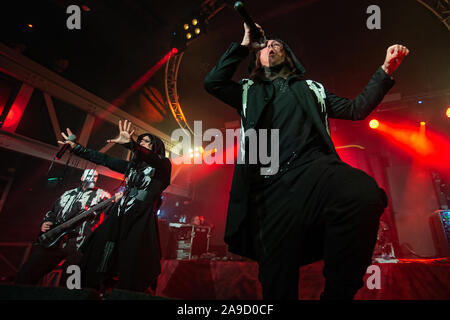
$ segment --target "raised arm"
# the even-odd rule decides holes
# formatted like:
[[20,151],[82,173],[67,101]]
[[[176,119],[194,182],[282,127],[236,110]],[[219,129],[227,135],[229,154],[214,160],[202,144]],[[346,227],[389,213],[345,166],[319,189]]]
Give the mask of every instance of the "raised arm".
[[247,57],[249,52],[247,48],[236,43],[232,43],[232,44],[221,58],[215,67],[209,72],[204,81],[204,87],[206,91],[223,102],[238,110],[242,110],[242,86],[238,83],[232,80],[232,78],[239,64]]
[[121,173],[125,173],[128,166],[128,162],[124,160],[115,158],[91,149],[86,148],[82,146],[75,141],[72,141],[67,138],[72,134],[70,128],[67,128],[67,134],[63,132],[61,133],[64,141],[58,141],[59,144],[69,144],[71,148],[71,152],[89,161],[109,168],[114,171]]
[[132,129],[132,123],[126,119],[123,123],[119,120],[119,135],[117,138],[108,140],[108,142],[120,144],[125,147],[131,150],[134,154],[137,160],[142,161],[147,163],[151,166],[156,169],[156,175],[166,182],[169,181],[170,183],[171,165],[170,160],[164,156],[161,156],[155,153],[153,149],[146,148],[140,145],[131,138],[135,130]]
[[405,56],[409,54],[409,50],[405,47],[400,45],[393,45],[387,49],[385,61],[383,65],[377,70],[361,93],[356,98],[351,99],[340,97],[330,92],[326,91],[326,101],[327,111],[330,118],[335,118],[353,120],[364,120],[379,104],[395,82],[391,74],[397,69]]
[[91,162],[107,167],[112,170],[123,174],[126,172],[128,165],[128,161],[112,157],[100,152],[90,149],[84,147],[78,144],[77,144],[72,152],[81,157]]
[[[242,109],[242,86],[238,83],[232,80],[232,78],[238,66],[248,55],[251,50],[259,50],[265,47],[267,44],[260,44],[251,40],[251,35],[250,30],[246,24],[244,24],[244,36],[241,44],[236,43],[232,43],[228,50],[223,54],[218,63],[209,73],[204,80],[204,87],[206,91],[220,100],[231,106],[239,111]],[[258,24],[258,28],[263,32],[262,28]]]

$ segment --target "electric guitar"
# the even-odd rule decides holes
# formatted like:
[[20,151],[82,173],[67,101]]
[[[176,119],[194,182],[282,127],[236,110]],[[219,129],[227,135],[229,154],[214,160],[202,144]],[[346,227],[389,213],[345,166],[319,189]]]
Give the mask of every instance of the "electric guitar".
[[76,232],[73,230],[86,220],[96,215],[96,211],[102,209],[111,203],[119,200],[123,196],[123,192],[119,192],[112,197],[107,200],[101,202],[92,207],[87,210],[64,222],[56,225],[49,230],[41,234],[36,240],[36,244],[40,245],[46,248],[50,248],[60,242],[64,236],[74,233]]

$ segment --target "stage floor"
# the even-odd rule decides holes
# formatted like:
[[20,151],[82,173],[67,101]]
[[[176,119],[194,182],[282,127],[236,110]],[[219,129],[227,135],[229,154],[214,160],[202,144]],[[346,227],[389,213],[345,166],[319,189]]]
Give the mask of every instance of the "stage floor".
[[[225,300],[258,300],[262,298],[261,287],[258,281],[258,265],[254,262],[231,261],[190,260],[162,260],[162,272],[158,280],[156,295],[161,297],[192,300],[212,300],[216,299]],[[365,286],[355,296],[355,300],[445,300],[450,299],[450,259],[401,259],[396,263],[374,263],[371,272],[367,274],[364,279]],[[300,268],[299,295],[300,300],[318,300],[325,282],[322,275],[323,261]]]

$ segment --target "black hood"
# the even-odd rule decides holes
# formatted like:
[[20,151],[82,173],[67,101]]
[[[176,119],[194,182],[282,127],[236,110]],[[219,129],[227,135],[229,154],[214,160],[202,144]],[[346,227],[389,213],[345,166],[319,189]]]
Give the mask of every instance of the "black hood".
[[[291,49],[284,41],[279,38],[275,36],[270,36],[272,37],[267,37],[267,40],[275,40],[279,42],[283,45],[283,48],[288,56],[290,57],[295,67],[295,72],[298,76],[302,77],[306,74],[306,70],[300,61],[295,55]],[[248,69],[249,74],[251,75],[256,70],[257,66],[256,64],[257,60],[257,52],[251,52],[250,55],[250,61]]]
[[149,133],[144,133],[140,135],[139,135],[137,139],[137,143],[139,144],[142,139],[147,136],[148,137],[149,137],[152,142],[153,146],[153,151],[157,154],[162,157],[165,157],[165,146],[162,140],[156,136],[153,135]]

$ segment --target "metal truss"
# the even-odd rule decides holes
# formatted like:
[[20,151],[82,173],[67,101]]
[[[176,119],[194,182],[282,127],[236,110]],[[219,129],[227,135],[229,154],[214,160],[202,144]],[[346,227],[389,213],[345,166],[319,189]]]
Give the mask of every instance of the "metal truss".
[[[28,107],[28,103],[34,90],[42,91],[52,127],[57,138],[61,131],[61,126],[56,115],[53,99],[59,99],[82,111],[86,116],[79,138],[80,143],[87,144],[91,136],[94,120],[98,118],[114,125],[120,120],[127,119],[133,123],[137,135],[145,132],[149,132],[161,138],[165,144],[167,152],[173,152],[176,145],[170,136],[156,129],[141,119],[137,118],[89,92],[31,60],[0,42],[0,72],[20,81],[20,89],[14,99],[13,104],[24,110]],[[52,161],[59,147],[38,141],[32,137],[26,137],[16,133],[16,124],[13,128],[0,128],[0,149],[5,149],[21,153],[45,160]],[[74,156],[66,165],[72,167],[82,169],[87,167],[84,159]],[[121,180],[123,176],[104,167],[98,167],[99,174]],[[171,185],[165,192],[185,196],[189,193],[184,188]],[[113,144],[109,144],[98,151],[106,153]],[[64,165],[67,161],[63,158],[54,162]],[[0,208],[2,203],[0,198]]]
[[[165,85],[166,97],[173,115],[179,126],[188,133],[194,134],[188,124],[179,101],[179,97],[177,89],[177,80],[179,68],[184,52],[180,53],[180,54],[172,56],[168,61],[166,65],[165,76]],[[450,32],[450,7],[449,0],[416,0],[433,13],[447,28]],[[200,12],[205,18],[206,24],[211,19],[226,6],[225,1],[217,0],[206,0],[202,3]]]
[[449,31],[450,31],[450,5],[449,0],[417,0],[418,2],[424,6],[429,10],[435,15],[437,16],[440,21],[444,24]]
[[181,106],[179,102],[179,96],[177,90],[177,80],[179,68],[184,52],[173,56],[167,61],[165,71],[165,88],[166,98],[173,115],[179,126],[189,134],[194,134],[192,130],[189,126],[183,113]]
[[[166,98],[173,115],[179,126],[182,129],[189,135],[194,133],[188,124],[179,101],[179,97],[177,89],[177,80],[179,68],[184,54],[182,51],[181,53],[170,57],[166,64],[165,75],[165,88]],[[207,24],[210,19],[211,19],[226,6],[225,1],[215,0],[206,0],[201,4],[200,13],[204,18],[204,22]]]

